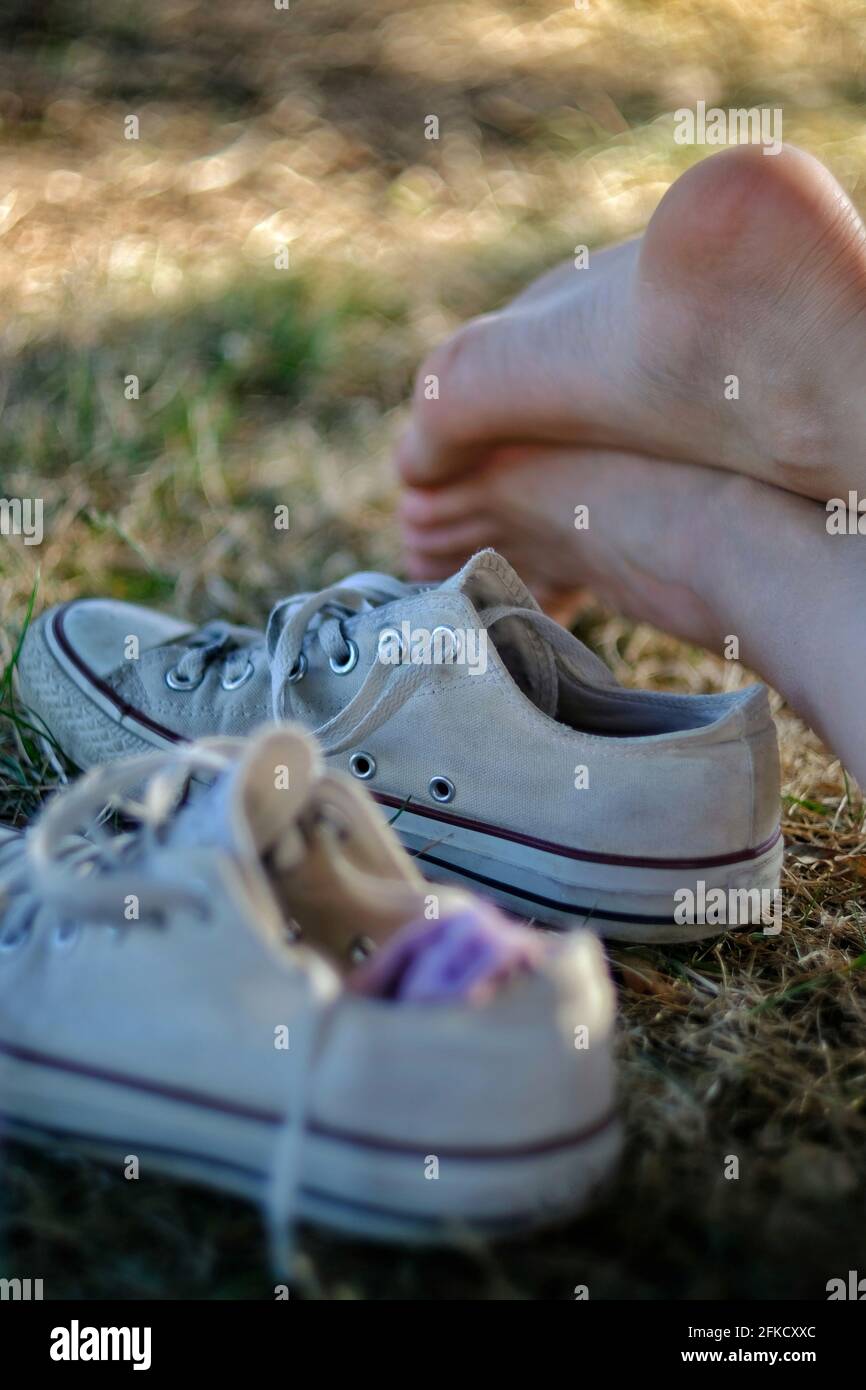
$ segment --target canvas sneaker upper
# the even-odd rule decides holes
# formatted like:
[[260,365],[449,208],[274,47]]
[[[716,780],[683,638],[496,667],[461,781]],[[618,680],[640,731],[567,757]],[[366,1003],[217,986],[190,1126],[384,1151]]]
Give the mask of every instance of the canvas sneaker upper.
[[[126,751],[219,733],[244,734],[268,718],[297,720],[316,733],[330,762],[362,779],[384,805],[416,816],[397,823],[406,843],[444,842],[472,854],[476,884],[498,883],[498,864],[534,847],[554,859],[533,862],[532,898],[542,915],[563,896],[543,891],[542,873],[569,860],[639,869],[657,866],[739,864],[771,853],[778,842],[779,775],[775,733],[764,688],[756,686],[726,694],[686,695],[625,689],[586,646],[544,614],[510,566],[493,551],[482,551],[438,588],[405,585],[385,575],[355,575],[341,585],[284,600],[274,608],[263,634],[217,622],[195,630],[148,610],[104,600],[78,601],[44,615],[26,636],[19,664],[20,693],[72,758],[85,766]],[[598,885],[580,882],[583,907]]]
[[[492,1228],[542,1223],[579,1203],[612,1159],[618,1142],[612,1117],[612,998],[604,963],[591,937],[551,943],[482,1004],[453,1000],[433,1006],[352,991],[353,942],[387,951],[387,933],[416,914],[428,891],[376,809],[353,783],[322,770],[310,738],[285,726],[241,745],[222,742],[138,757],[96,771],[57,795],[28,832],[0,830],[0,1114],[9,1135],[50,1145],[78,1142],[118,1166],[136,1154],[144,1170],[169,1171],[241,1192],[264,1204],[277,1251],[296,1215],[362,1233],[439,1240],[462,1223]],[[425,1181],[424,1160],[438,1154],[444,1181]],[[573,1032],[588,1028],[589,1046],[576,1051]]]

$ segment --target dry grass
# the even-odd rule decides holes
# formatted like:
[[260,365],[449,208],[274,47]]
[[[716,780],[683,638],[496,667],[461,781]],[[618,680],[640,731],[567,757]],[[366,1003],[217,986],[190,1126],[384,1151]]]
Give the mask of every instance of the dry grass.
[[[862,118],[862,8],[852,3],[770,3],[592,0],[587,12],[562,4],[293,3],[290,15],[226,0],[158,0],[122,17],[113,3],[22,3],[0,16],[0,259],[5,349],[0,494],[44,497],[47,539],[39,549],[0,542],[0,599],[9,661],[40,566],[39,604],[87,591],[157,603],[199,619],[217,612],[255,622],[282,592],[395,560],[386,453],[419,353],[460,318],[490,306],[576,241],[594,244],[639,229],[667,185],[698,152],[673,145],[671,110],[700,98],[724,105],[781,104],[787,136],[822,156],[858,201],[866,157]],[[863,805],[834,760],[779,706],[786,792],[786,926],[780,939],[731,937],[693,949],[613,949],[621,1003],[621,1077],[630,1146],[619,1176],[589,1215],[566,1231],[502,1250],[400,1256],[311,1236],[307,1246],[307,1291],[314,1297],[566,1297],[581,1282],[597,1297],[821,1297],[827,1280],[863,1263],[866,1055]],[[260,1297],[270,1289],[255,1217],[236,1203],[166,1183],[128,1185],[71,1156],[38,1157],[9,1151],[3,1189],[4,1265],[44,1277],[49,1296]],[[626,683],[705,691],[746,679],[737,668],[597,612],[584,630]],[[30,816],[52,778],[22,729],[4,717],[0,750],[4,817]],[[281,539],[270,523],[276,501],[290,504],[293,529]],[[123,118],[140,115],[141,140],[123,140]],[[440,117],[441,141],[423,140],[425,115]],[[141,400],[124,400],[123,378],[141,376]],[[273,250],[289,245],[290,271],[273,270]],[[740,1157],[739,1181],[722,1176],[730,1154]]]

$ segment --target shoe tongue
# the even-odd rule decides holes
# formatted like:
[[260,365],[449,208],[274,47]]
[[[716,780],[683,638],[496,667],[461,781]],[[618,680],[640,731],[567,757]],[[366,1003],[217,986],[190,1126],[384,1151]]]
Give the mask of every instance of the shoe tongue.
[[178,814],[172,837],[175,846],[214,846],[239,854],[242,858],[262,860],[277,847],[282,860],[303,852],[296,820],[307,801],[314,781],[320,772],[321,754],[311,738],[298,728],[275,728],[252,739],[239,761],[219,776],[211,786],[203,790]]
[[[502,619],[488,630],[487,637],[519,688],[545,714],[555,718],[557,708],[559,685],[555,655],[548,640],[535,624],[515,616]],[[441,589],[458,591],[470,601],[481,618],[488,610],[505,605],[540,612],[539,606],[521,579],[505,559],[491,548],[475,554],[460,571],[442,584]]]

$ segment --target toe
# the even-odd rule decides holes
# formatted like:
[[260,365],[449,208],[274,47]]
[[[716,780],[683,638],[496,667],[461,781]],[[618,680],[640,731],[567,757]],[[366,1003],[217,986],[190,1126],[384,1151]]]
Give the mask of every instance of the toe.
[[420,530],[445,526],[474,517],[486,518],[487,512],[485,493],[480,478],[474,476],[469,480],[447,487],[432,489],[406,489],[398,502],[398,515],[402,524]]
[[403,545],[412,552],[432,556],[466,556],[488,546],[496,546],[500,538],[495,529],[482,524],[476,518],[434,528],[420,529],[404,524],[402,528]]
[[557,437],[556,426],[561,423],[562,405],[554,385],[562,373],[561,335],[548,311],[537,310],[526,313],[508,311],[484,316],[464,326],[428,358],[417,376],[410,427],[397,449],[395,464],[404,483],[418,487],[430,487],[461,478],[481,466],[495,443],[515,439],[544,440]]

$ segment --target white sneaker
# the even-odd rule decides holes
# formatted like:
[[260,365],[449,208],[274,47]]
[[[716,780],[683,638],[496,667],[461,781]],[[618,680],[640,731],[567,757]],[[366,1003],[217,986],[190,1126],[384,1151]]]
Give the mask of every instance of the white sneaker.
[[81,600],[49,611],[27,633],[19,663],[20,693],[72,759],[84,767],[127,753],[217,733],[244,734],[270,717],[295,719],[317,732],[331,761],[364,780],[382,804],[398,812],[397,831],[431,877],[462,881],[523,916],[555,924],[586,923],[603,934],[648,941],[686,940],[716,934],[734,919],[715,910],[701,920],[700,905],[720,893],[739,913],[738,925],[758,923],[779,883],[781,860],[778,748],[765,690],[758,686],[729,694],[696,696],[625,690],[583,644],[543,614],[507,562],[485,550],[438,589],[409,586],[383,575],[353,575],[345,585],[287,600],[273,609],[265,636],[218,622],[196,631],[163,614],[110,600]]
[[[398,1240],[449,1241],[468,1231],[496,1235],[545,1224],[577,1210],[618,1153],[619,1129],[613,1113],[612,992],[598,943],[586,932],[566,939],[532,937],[538,963],[502,984],[484,1003],[413,1004],[354,992],[351,960],[427,905],[430,893],[362,789],[342,775],[323,775],[312,740],[288,725],[242,745],[228,741],[134,759],[93,773],[57,795],[32,829],[0,832],[0,1109],[8,1136],[49,1146],[73,1142],[121,1170],[133,1154],[148,1169],[212,1184],[263,1203],[278,1248],[286,1225],[297,1216],[346,1232]],[[182,804],[191,776],[217,780]],[[123,828],[106,833],[105,803],[120,811]],[[446,889],[439,904],[445,914],[454,906]]]

